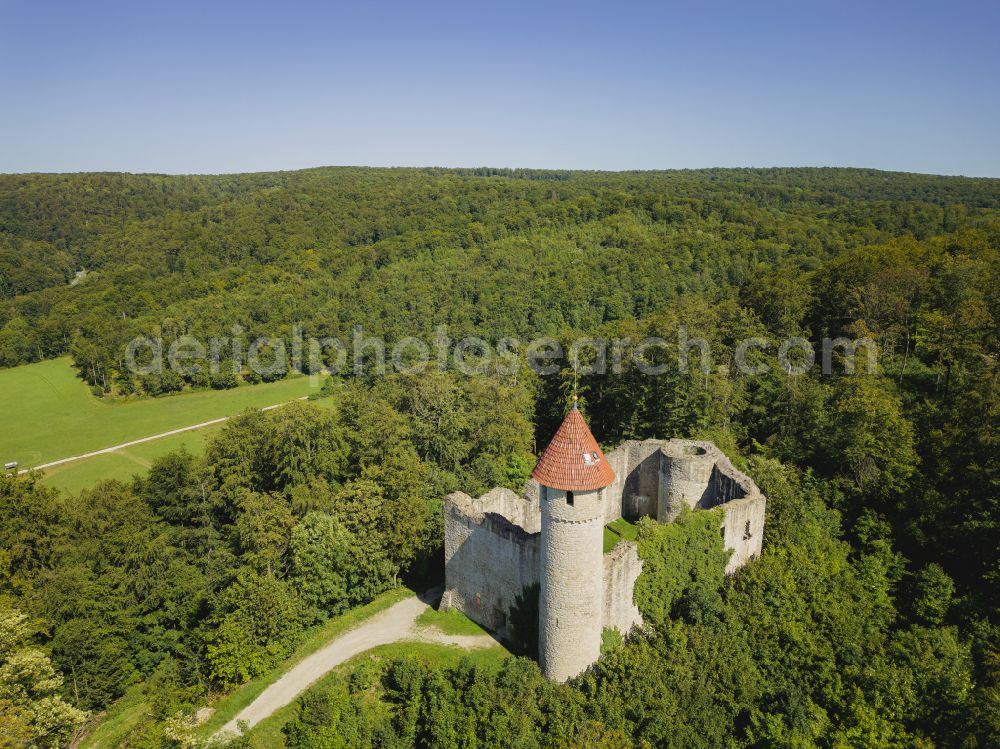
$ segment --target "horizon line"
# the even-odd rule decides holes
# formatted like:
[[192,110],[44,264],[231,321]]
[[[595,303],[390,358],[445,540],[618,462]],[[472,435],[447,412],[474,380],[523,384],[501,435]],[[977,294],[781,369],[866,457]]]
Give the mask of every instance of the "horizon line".
[[314,166],[210,172],[205,172],[103,169],[59,171],[35,170],[0,171],[0,176],[58,176],[81,175],[113,175],[179,177],[229,177],[327,170],[345,170],[350,169],[396,171],[456,171],[491,170],[521,172],[619,175],[689,172],[727,171],[832,170],[863,172],[875,172],[887,174],[977,180],[1000,180],[1000,175],[975,175],[916,171],[865,166],[825,165],[720,166],[608,169],[520,166],[500,166],[483,164],[471,166],[338,164],[324,164]]

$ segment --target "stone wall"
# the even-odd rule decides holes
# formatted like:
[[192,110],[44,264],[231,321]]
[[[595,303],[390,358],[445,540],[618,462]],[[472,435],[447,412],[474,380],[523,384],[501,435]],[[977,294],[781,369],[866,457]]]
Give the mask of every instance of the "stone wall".
[[633,599],[634,586],[641,572],[642,564],[636,544],[628,541],[620,541],[613,549],[604,555],[603,564],[604,604],[603,627],[616,629],[625,636],[634,626],[642,625],[642,617]]
[[766,507],[766,499],[751,478],[734,467],[728,458],[712,446],[719,453],[712,476],[714,504],[724,507],[723,539],[725,547],[734,550],[726,567],[727,574],[731,574],[761,554]]
[[[459,491],[445,498],[445,563],[446,587],[441,608],[456,608],[481,625],[493,631],[505,632],[508,612],[516,597],[527,586],[538,582],[540,515],[538,505],[505,489],[496,489],[476,500]],[[526,526],[511,522],[507,516],[519,518]]]
[[605,511],[605,522],[610,523],[622,516],[624,509],[621,499],[624,495],[625,482],[630,470],[629,465],[629,457],[627,449],[624,445],[604,455],[615,474],[615,481],[600,492]]
[[623,515],[628,519],[635,519],[642,516],[655,516],[657,498],[659,493],[660,449],[669,442],[657,440],[627,441],[605,455],[616,475],[615,481],[601,492],[606,504],[606,522],[612,522]]
[[766,502],[764,496],[758,493],[757,495],[724,503],[723,537],[725,548],[734,550],[726,567],[726,573],[731,574],[753,559],[758,558],[761,552]]

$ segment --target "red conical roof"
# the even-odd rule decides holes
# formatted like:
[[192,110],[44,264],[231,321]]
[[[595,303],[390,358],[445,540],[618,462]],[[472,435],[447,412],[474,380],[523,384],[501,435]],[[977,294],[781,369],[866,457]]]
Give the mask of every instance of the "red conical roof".
[[578,409],[574,406],[567,415],[533,470],[532,477],[544,486],[565,491],[591,491],[605,488],[615,480],[615,474],[605,458]]

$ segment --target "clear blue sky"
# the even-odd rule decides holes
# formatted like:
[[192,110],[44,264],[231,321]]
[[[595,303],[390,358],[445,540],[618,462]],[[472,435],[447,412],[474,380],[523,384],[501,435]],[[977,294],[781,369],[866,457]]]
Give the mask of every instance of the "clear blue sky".
[[892,1],[698,2],[599,3],[437,2],[197,2],[0,0],[0,172],[110,170],[204,173],[285,169],[334,164],[546,167],[605,169],[796,165],[842,165],[949,174],[1000,176],[1000,3]]

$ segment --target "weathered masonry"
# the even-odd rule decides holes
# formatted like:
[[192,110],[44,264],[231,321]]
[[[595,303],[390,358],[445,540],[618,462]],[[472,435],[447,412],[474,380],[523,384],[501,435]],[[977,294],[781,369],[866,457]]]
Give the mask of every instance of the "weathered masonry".
[[620,518],[633,521],[645,516],[669,523],[686,506],[694,510],[723,507],[721,533],[726,547],[732,551],[727,570],[730,574],[760,554],[766,500],[752,480],[737,470],[712,443],[677,439],[625,442],[605,457],[578,410],[573,407],[541,457],[522,495],[499,487],[476,499],[457,491],[445,500],[446,589],[441,607],[454,607],[492,631],[503,632],[516,597],[528,586],[539,583],[539,653],[542,669],[549,678],[562,681],[581,673],[599,657],[602,628],[626,632],[643,621],[631,595],[642,566],[635,543],[623,539],[605,554],[603,550],[604,526]]

